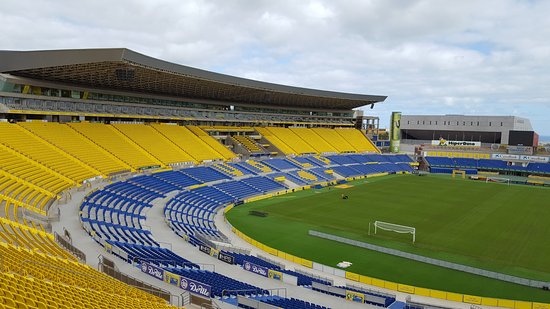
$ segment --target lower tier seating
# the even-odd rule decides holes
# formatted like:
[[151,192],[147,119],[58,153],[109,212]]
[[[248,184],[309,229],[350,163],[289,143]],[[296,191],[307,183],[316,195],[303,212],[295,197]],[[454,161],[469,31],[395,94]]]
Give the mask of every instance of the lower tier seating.
[[203,270],[175,268],[164,268],[169,272],[209,285],[212,287],[212,296],[220,298],[223,297],[227,297],[239,295],[248,296],[265,295],[269,295],[269,291],[251,285],[220,274]]

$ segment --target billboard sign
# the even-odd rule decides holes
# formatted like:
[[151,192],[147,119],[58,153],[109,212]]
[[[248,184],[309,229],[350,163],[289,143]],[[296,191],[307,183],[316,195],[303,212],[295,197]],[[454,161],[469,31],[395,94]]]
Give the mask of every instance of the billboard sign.
[[243,264],[243,268],[248,271],[262,276],[264,277],[268,277],[269,275],[269,269],[265,267],[246,261],[244,261]]
[[271,279],[273,279],[281,281],[283,280],[283,274],[282,272],[270,269],[268,271],[268,277]]
[[550,160],[550,158],[549,157],[535,156],[524,155],[520,155],[520,160],[533,162],[540,163],[548,163]]
[[163,269],[145,262],[144,261],[141,265],[141,271],[151,276],[164,281],[164,271]]
[[481,147],[481,142],[471,141],[456,141],[446,140],[442,138],[438,140],[433,140],[432,139],[431,144],[435,146],[452,147]]
[[493,159],[508,160],[525,161],[539,163],[546,163],[550,162],[550,158],[548,157],[537,156],[523,155],[502,154],[501,154],[492,154],[491,157]]
[[230,255],[220,251],[218,255],[218,258],[219,260],[232,265],[235,264],[235,260],[234,256]]
[[353,291],[346,290],[346,300],[355,302],[364,303],[365,301],[365,297],[363,293],[360,293]]
[[390,152],[394,153],[398,153],[400,151],[401,129],[400,131],[401,117],[401,112],[392,112],[391,119],[390,145]]
[[164,280],[165,282],[175,286],[179,286],[180,281],[181,277],[179,275],[171,273],[172,272],[165,271],[164,273],[165,277]]
[[190,292],[196,294],[209,298],[211,297],[211,290],[212,292],[211,286],[191,279],[183,277],[181,277],[180,280],[180,288],[182,289]]
[[200,244],[199,247],[199,249],[200,251],[209,255],[211,254],[211,247],[203,245],[204,244]]
[[508,146],[507,149],[508,154],[525,155],[532,155],[533,153],[533,147],[527,146]]

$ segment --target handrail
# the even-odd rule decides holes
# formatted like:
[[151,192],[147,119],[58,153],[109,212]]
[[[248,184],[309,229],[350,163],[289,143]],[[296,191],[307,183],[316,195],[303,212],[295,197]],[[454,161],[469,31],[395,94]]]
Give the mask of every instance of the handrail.
[[[126,274],[120,271],[114,263],[112,267],[103,263],[103,255],[99,255],[100,261],[98,264],[98,270],[107,275],[128,285],[127,291],[132,287],[143,291],[158,297],[164,299],[173,303],[173,298],[175,298],[178,305],[181,303],[179,295],[175,295],[164,289],[155,286],[147,282],[137,279]],[[106,269],[111,270],[112,274],[104,270]],[[129,280],[121,280],[122,276]],[[169,300],[162,296],[165,295],[169,297]]]
[[259,288],[257,289],[234,289],[236,290],[226,289],[222,290],[222,296],[221,294],[222,299],[224,297],[226,293],[237,292],[251,292],[256,293],[260,290],[264,290]]
[[177,262],[176,260],[168,259],[149,259],[136,256],[132,258],[132,263],[139,263],[140,261],[145,262],[176,265],[187,267],[198,265],[200,269],[205,270],[210,270],[205,268],[209,267],[212,268],[211,272],[215,272],[215,264],[205,263],[183,262]]
[[77,257],[80,261],[85,262],[86,262],[86,254],[82,251],[77,248],[73,245],[72,246],[72,241],[70,242],[66,240],[60,235],[56,232],[54,232],[54,238],[57,243],[58,243],[72,254]]

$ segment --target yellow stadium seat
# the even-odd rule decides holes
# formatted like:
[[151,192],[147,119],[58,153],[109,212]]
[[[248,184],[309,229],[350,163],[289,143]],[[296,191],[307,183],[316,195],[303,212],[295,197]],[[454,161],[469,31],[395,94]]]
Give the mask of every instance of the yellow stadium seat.
[[290,130],[303,139],[307,143],[315,149],[317,153],[334,153],[338,150],[328,143],[311,129],[307,128],[290,128]]
[[98,176],[100,172],[85,164],[81,161],[47,142],[19,126],[14,124],[4,123],[0,123],[0,143],[33,160],[51,169],[77,183]]
[[333,130],[336,132],[359,152],[369,152],[380,153],[380,151],[369,138],[360,131],[356,129],[348,128],[337,128]]
[[267,127],[268,132],[269,131],[280,140],[294,150],[296,154],[300,154],[317,153],[317,152],[311,145],[304,141],[301,137],[297,135],[291,130],[287,128],[277,127]]
[[83,135],[72,129],[68,125],[48,122],[26,122],[19,125],[70,154],[101,172],[103,176],[118,172],[131,170],[131,167],[96,144],[91,141]]
[[256,131],[262,135],[265,138],[274,146],[287,155],[297,154],[297,151],[291,148],[291,147],[281,140],[279,138],[266,128],[260,127],[255,127]]
[[253,139],[248,136],[242,135],[235,135],[231,137],[237,142],[241,144],[250,152],[263,152],[263,151],[256,143]]
[[194,163],[195,160],[186,152],[157,131],[152,126],[141,124],[113,124],[114,127],[138,145],[152,157],[166,165],[171,165],[181,163]]
[[237,156],[218,141],[200,128],[196,126],[189,125],[185,127],[197,136],[205,143],[222,156],[225,160],[229,160],[234,158]]
[[72,128],[89,139],[97,145],[101,147],[106,151],[117,157],[135,170],[142,168],[156,166],[162,166],[161,162],[157,160],[147,153],[139,146],[110,125],[106,125],[101,123],[89,123],[83,122],[81,123],[73,123],[67,124]]
[[[217,160],[221,160],[229,158],[235,157],[225,152],[222,154],[212,147],[203,139],[196,135],[187,128],[183,126],[164,124],[159,124],[151,126],[161,134],[190,155],[195,161],[199,162]],[[208,135],[204,138],[210,137]],[[213,142],[219,143],[214,140]],[[230,152],[229,150],[225,149],[225,150]],[[224,147],[220,144],[224,148]]]

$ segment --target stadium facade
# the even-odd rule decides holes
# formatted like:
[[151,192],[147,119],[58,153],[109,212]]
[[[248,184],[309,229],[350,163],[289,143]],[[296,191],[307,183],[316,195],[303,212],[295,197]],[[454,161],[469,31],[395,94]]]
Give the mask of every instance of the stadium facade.
[[521,145],[524,146],[537,146],[537,136],[532,127],[529,119],[515,116],[480,116],[458,115],[402,115],[401,124],[402,139],[412,141],[416,140],[431,141],[436,141],[442,139],[449,141],[462,141],[477,142],[489,144]]
[[[474,175],[481,171],[497,175],[504,172],[536,177],[522,184],[550,186],[550,165],[547,157],[516,155],[521,162],[512,162],[509,155],[450,158],[449,153],[429,155],[419,163],[406,154],[383,155],[364,132],[356,129],[368,116],[353,117],[355,108],[384,102],[385,96],[353,94],[285,86],[222,75],[162,61],[125,49],[93,49],[24,52],[0,50],[0,252],[2,263],[0,278],[3,303],[15,308],[176,308],[168,305],[187,305],[181,291],[199,297],[195,305],[213,307],[213,301],[231,301],[257,308],[267,301],[277,308],[359,308],[357,302],[387,307],[413,294],[430,297],[433,302],[450,301],[513,308],[538,308],[531,302],[496,299],[507,295],[484,297],[450,293],[377,279],[339,269],[269,247],[224,224],[227,231],[219,229],[216,217],[243,203],[313,188],[321,188],[370,177],[413,173],[420,163],[426,163],[433,173],[453,173],[457,168]],[[234,247],[226,233],[233,233],[249,243],[248,249]],[[251,253],[252,245],[280,260],[275,264]],[[300,299],[277,295],[264,287],[273,287],[277,290],[293,289]],[[95,270],[97,263],[85,258],[102,254],[100,271]],[[333,287],[324,273],[347,285]],[[267,278],[251,278],[242,273],[248,269]],[[161,214],[162,220],[146,221],[149,213]],[[233,266],[210,267],[203,261]],[[176,239],[169,244],[162,242],[172,236]],[[110,277],[124,278],[123,283]]]
[[143,55],[127,49],[88,49],[82,50],[24,51],[0,51],[0,113],[9,118],[21,118],[21,114],[31,118],[31,114],[47,115],[54,120],[143,119],[166,119],[188,121],[192,120],[211,125],[217,124],[278,125],[300,124],[310,126],[353,126],[354,108],[385,101],[385,96],[344,93],[287,86],[229,76],[171,63]]

